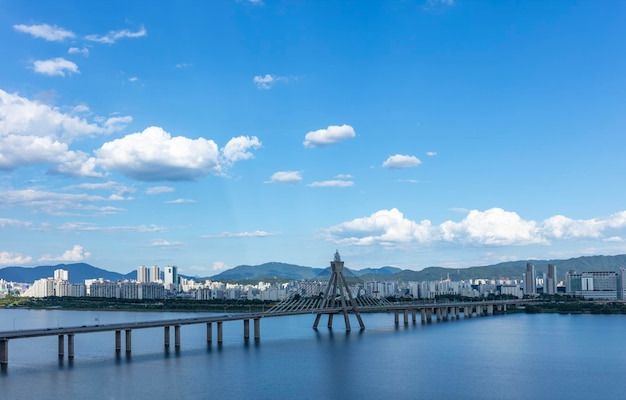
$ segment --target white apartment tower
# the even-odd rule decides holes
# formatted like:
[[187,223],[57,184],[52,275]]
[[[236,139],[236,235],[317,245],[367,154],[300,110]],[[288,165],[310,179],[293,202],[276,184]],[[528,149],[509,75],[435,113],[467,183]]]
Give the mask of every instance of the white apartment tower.
[[150,267],[150,272],[149,274],[150,280],[148,281],[153,282],[160,282],[161,278],[160,266],[154,265]]
[[137,282],[143,283],[147,283],[148,281],[148,269],[147,267],[142,265],[143,266],[139,266],[137,270]]
[[557,293],[557,272],[555,264],[548,264],[548,270],[547,277],[544,281],[544,293],[546,294],[553,295]]

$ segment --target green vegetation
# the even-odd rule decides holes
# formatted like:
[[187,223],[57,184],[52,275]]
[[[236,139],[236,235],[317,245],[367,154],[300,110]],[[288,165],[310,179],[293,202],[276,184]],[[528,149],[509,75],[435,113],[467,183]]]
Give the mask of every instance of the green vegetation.
[[0,300],[0,308],[14,307],[38,309],[57,308],[80,310],[121,310],[144,311],[179,311],[202,312],[255,312],[265,310],[273,306],[274,302],[255,300],[202,300],[180,299],[145,300],[83,297],[59,297],[37,298],[7,297]]

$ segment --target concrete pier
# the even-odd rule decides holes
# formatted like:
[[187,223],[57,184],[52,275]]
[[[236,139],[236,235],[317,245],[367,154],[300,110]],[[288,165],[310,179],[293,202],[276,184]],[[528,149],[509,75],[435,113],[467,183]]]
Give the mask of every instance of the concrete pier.
[[119,330],[115,330],[115,349],[116,353],[122,352],[121,351],[121,331]]
[[421,322],[424,323],[426,322],[426,310],[422,308],[420,311],[421,317]]
[[58,335],[58,354],[59,358],[63,358],[64,356],[64,335]]
[[417,317],[416,319],[417,311],[414,307],[411,311],[412,313],[412,320],[413,324],[415,324],[417,319]]
[[131,329],[126,329],[125,332],[125,350],[127,355],[129,355],[130,354],[132,349],[131,340]]
[[175,349],[179,349],[181,344],[180,337],[180,325],[175,325],[174,327],[175,345]]
[[219,321],[218,323],[217,321],[217,336],[218,336],[217,340],[218,344],[222,344],[223,342],[223,322]]
[[396,325],[399,324],[399,310],[394,310],[394,322]]
[[250,321],[249,319],[245,319],[244,321],[243,319],[244,340],[248,340],[250,335]]
[[165,326],[164,329],[164,346],[166,349],[170,347],[170,326]]
[[408,325],[409,321],[408,316],[409,315],[408,312],[410,310],[406,309],[404,311],[404,325]]
[[254,321],[254,337],[256,341],[260,340],[260,318],[255,318]]
[[68,350],[68,357],[69,359],[73,359],[74,357],[74,334],[68,334],[67,336],[68,342],[67,340]]
[[207,343],[210,344],[212,343],[212,324],[213,323],[210,322],[206,323],[206,329]]
[[8,340],[6,339],[0,339],[0,366],[6,367],[8,363]]

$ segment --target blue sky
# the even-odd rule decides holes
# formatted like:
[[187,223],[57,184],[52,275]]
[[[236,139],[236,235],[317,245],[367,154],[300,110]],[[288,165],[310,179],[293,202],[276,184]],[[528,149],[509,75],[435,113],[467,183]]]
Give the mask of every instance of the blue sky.
[[458,268],[521,259],[558,259],[597,254],[609,255],[626,253],[626,199],[624,151],[626,147],[626,3],[619,1],[480,1],[458,0],[323,1],[226,0],[177,2],[119,1],[96,2],[11,0],[0,2],[0,244],[0,266],[84,262],[117,272],[130,272],[140,265],[177,265],[183,274],[209,276],[231,267],[275,261],[325,268],[337,248],[351,269],[388,265],[417,270],[433,265]]

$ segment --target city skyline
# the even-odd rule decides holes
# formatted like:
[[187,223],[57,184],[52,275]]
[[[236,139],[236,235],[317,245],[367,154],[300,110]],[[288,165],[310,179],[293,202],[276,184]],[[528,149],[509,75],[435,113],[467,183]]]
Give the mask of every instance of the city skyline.
[[153,8],[141,2],[88,3],[65,0],[48,4],[30,0],[0,4],[0,41],[5,44],[0,81],[0,267],[83,262],[123,274],[142,265],[177,265],[179,274],[209,276],[239,265],[259,265],[270,261],[324,268],[337,248],[351,270],[386,266],[417,270],[432,266],[461,268],[513,260],[556,259],[626,253],[626,191],[621,186],[622,171],[626,57],[620,52],[626,32],[626,4],[619,2],[572,1],[516,4],[496,1],[430,0],[375,2],[299,2],[236,0],[189,3],[184,7],[168,0]]

